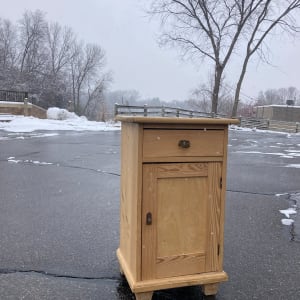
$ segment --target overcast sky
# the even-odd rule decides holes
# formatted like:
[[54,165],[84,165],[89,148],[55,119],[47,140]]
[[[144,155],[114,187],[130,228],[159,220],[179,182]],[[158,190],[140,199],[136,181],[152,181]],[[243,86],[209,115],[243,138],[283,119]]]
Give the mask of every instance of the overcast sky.
[[[125,89],[134,89],[140,92],[142,97],[158,97],[162,100],[186,100],[193,89],[206,80],[209,75],[209,69],[206,63],[198,63],[181,60],[176,49],[163,49],[158,46],[157,39],[159,32],[158,22],[149,19],[143,10],[142,0],[86,0],[82,1],[66,0],[2,0],[0,18],[7,18],[13,21],[19,20],[26,9],[31,10],[39,9],[46,12],[47,21],[56,21],[63,25],[71,27],[85,42],[97,43],[105,50],[107,58],[107,68],[113,72],[112,90]],[[242,90],[244,96],[256,97],[259,91],[274,88],[294,86],[300,89],[300,39],[293,41],[283,39],[274,41],[271,46],[272,52],[271,57],[273,66],[255,62],[250,63]],[[235,77],[238,73],[239,65],[234,65],[226,76],[226,80],[233,86]]]

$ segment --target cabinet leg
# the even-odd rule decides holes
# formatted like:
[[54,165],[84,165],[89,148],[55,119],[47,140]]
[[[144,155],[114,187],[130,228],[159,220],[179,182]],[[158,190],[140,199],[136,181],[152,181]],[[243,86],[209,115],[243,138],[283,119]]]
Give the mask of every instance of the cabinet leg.
[[204,285],[202,286],[202,290],[204,294],[205,295],[207,296],[212,295],[216,295],[218,290],[218,284],[206,284],[208,285]]
[[145,292],[143,293],[137,293],[135,294],[136,300],[151,300],[152,298],[153,292]]

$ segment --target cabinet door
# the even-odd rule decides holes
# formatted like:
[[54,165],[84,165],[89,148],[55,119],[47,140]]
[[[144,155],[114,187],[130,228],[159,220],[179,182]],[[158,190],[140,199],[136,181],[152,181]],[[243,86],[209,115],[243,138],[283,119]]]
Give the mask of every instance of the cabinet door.
[[158,164],[144,164],[143,169],[143,192],[142,215],[142,280],[163,278],[184,275],[190,275],[205,272],[217,271],[219,268],[218,251],[219,253],[221,193],[220,181],[221,177],[221,163],[180,163]]

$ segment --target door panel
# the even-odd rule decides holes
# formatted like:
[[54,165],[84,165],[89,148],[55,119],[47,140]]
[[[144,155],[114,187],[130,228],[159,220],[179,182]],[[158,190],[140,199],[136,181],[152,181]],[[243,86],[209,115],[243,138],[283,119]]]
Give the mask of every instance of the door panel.
[[161,258],[176,255],[199,252],[204,253],[206,244],[205,236],[206,232],[206,205],[207,201],[198,201],[199,195],[203,194],[207,194],[207,177],[191,177],[187,178],[159,178],[157,181],[158,186],[157,195],[157,256]]
[[[207,258],[212,259],[216,255],[207,253],[212,246],[211,244],[217,242],[216,238],[219,231],[212,233],[210,228],[217,228],[217,224],[211,224],[217,220],[210,217],[210,212],[217,201],[209,202],[212,196],[217,194],[210,191],[217,186],[211,183],[209,176],[211,172],[211,166],[219,163],[173,163],[168,164],[148,164],[143,166],[143,200],[142,215],[144,219],[147,214],[151,213],[152,217],[152,224],[148,225],[143,220],[142,233],[142,280],[174,276],[195,274],[204,272],[211,268],[212,262],[207,262]],[[214,175],[218,177],[221,169],[218,168]],[[216,234],[213,239],[209,236]]]

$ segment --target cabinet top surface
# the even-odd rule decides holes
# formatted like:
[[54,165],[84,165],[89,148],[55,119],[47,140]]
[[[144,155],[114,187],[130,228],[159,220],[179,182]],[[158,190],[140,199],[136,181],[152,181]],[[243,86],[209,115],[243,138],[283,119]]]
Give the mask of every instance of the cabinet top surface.
[[194,118],[172,117],[150,117],[130,116],[116,116],[116,120],[118,121],[125,122],[137,123],[164,124],[222,124],[226,125],[233,124],[238,124],[240,120],[236,119],[224,118]]

